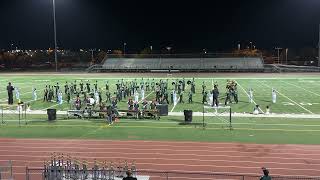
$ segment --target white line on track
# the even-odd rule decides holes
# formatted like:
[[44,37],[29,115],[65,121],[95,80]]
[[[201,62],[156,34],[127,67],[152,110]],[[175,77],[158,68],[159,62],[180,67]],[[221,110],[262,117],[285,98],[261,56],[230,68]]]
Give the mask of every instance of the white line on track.
[[[77,139],[65,139],[61,140],[57,139],[47,138],[37,139],[39,138],[18,139],[14,138],[6,138],[5,137],[4,142],[1,142],[2,139],[0,137],[0,143],[21,144],[37,144],[41,143],[48,144],[49,141],[51,145],[52,144],[56,144],[68,142],[72,143],[76,143],[82,146],[83,146],[85,140],[86,144],[99,143],[99,145],[103,145],[107,143],[124,143],[125,145],[132,144],[142,143],[147,144],[153,144],[156,142],[161,145],[166,145],[170,146],[175,145],[193,145],[191,146],[207,145],[215,147],[217,147],[217,145],[227,146],[228,147],[233,146],[244,145],[247,147],[255,146],[253,147],[259,146],[261,149],[261,145],[267,148],[275,148],[279,146],[280,145],[274,144],[251,144],[220,142],[206,142],[184,141],[167,141],[163,140],[163,141],[141,140],[101,140],[97,139],[93,140],[93,139],[89,140]],[[290,148],[301,148],[306,149],[304,148],[320,150],[320,145],[310,145],[300,144],[302,145],[294,144],[288,144],[284,146]]]
[[[282,96],[286,98],[293,103],[300,107],[306,111],[311,114],[315,114],[314,113],[302,106],[298,103],[293,100],[284,94],[280,92],[276,89],[275,90],[276,92]],[[269,89],[273,89],[268,85],[267,85],[264,83],[262,83],[258,81],[260,83],[266,87],[271,88]]]
[[[190,153],[181,153],[175,154],[177,153],[163,152],[153,152],[153,149],[146,149],[150,152],[123,152],[119,151],[115,148],[111,149],[114,151],[110,151],[111,148],[89,148],[79,147],[75,146],[74,148],[60,148],[61,150],[53,147],[39,148],[44,150],[38,150],[34,151],[30,150],[26,150],[25,147],[18,146],[22,150],[18,151],[9,149],[7,150],[2,149],[0,152],[18,153],[20,154],[16,156],[27,157],[32,156],[25,153],[33,153],[38,154],[33,157],[45,157],[47,154],[59,151],[59,152],[64,153],[75,154],[79,155],[82,154],[87,155],[91,153],[95,154],[98,157],[102,157],[102,154],[105,154],[104,157],[110,157],[106,154],[111,154],[111,157],[116,158],[113,154],[117,154],[119,157],[123,157],[127,155],[130,155],[135,157],[139,155],[146,156],[146,155],[169,156],[173,156],[177,158],[177,160],[189,160],[191,159],[179,158],[177,157],[181,156],[194,157],[205,158],[200,160],[211,160],[207,158],[213,158],[213,160],[218,160],[217,157],[223,158],[224,160],[228,158],[236,158],[234,159],[241,158],[245,159],[248,157],[248,153],[243,152],[239,151],[223,151],[227,148],[219,147],[223,150],[213,150],[208,154],[199,154],[197,150],[190,150]],[[311,161],[310,164],[320,165],[320,158],[314,158],[314,156],[319,156],[318,152],[312,154],[307,151],[304,153],[286,153],[287,151],[283,149],[284,153],[272,153],[268,154],[268,159],[276,159],[271,161],[274,162],[280,160],[284,160]],[[15,154],[8,154],[4,155],[0,155],[0,157],[9,157],[17,155]],[[261,157],[259,156],[254,156],[253,159],[265,159],[266,156]],[[251,154],[255,154],[258,150],[253,148]],[[87,150],[92,152],[80,151],[71,151],[75,149],[80,150]],[[287,157],[283,155],[297,156],[295,157]],[[143,159],[152,159],[150,158],[140,158]],[[39,153],[44,153],[44,155],[40,155]],[[231,155],[230,153],[235,154],[239,155]],[[100,151],[95,152],[99,149]],[[5,146],[1,148],[6,148]],[[316,163],[314,162],[319,161]]]
[[[99,153],[121,153],[122,149],[125,153],[132,155],[140,155],[149,154],[158,155],[162,155],[183,156],[183,155],[205,157],[210,156],[208,157],[225,156],[234,156],[233,153],[238,155],[235,157],[244,157],[255,154],[259,153],[259,148],[252,148],[244,149],[248,151],[253,150],[249,152],[238,150],[234,147],[233,148],[237,150],[232,150],[232,148],[225,147],[214,148],[192,149],[187,149],[191,146],[188,146],[182,149],[158,148],[147,148],[149,149],[144,148],[144,145],[131,145],[127,147],[86,147],[79,144],[74,144],[66,142],[55,146],[56,147],[44,146],[38,147],[34,144],[35,147],[28,147],[20,145],[18,146],[7,146],[1,145],[2,151],[5,150],[2,148],[14,148],[18,149],[19,148],[22,152],[22,149],[34,149],[38,150],[33,152],[43,151],[48,153],[55,150],[59,149],[71,153],[84,152],[81,150],[89,150],[94,153],[98,152]],[[319,157],[320,154],[319,151],[314,152],[314,150],[305,150],[304,149],[305,153],[300,153],[288,152],[292,150],[290,148],[286,149],[277,150],[280,152],[271,152],[273,151],[268,152],[268,156],[275,158],[288,157],[283,155],[297,156],[297,159],[313,158],[315,161],[314,157],[307,157],[310,156],[315,156]],[[28,157],[22,153],[21,157]],[[297,151],[304,150],[302,149],[294,149]],[[82,151],[71,151],[76,149]],[[1,156],[5,157],[8,155],[0,155]],[[100,146],[104,146],[108,144],[103,144]],[[169,152],[160,152],[162,151],[171,151]],[[133,148],[135,151],[131,151]],[[15,150],[11,151],[15,153]],[[216,155],[212,152],[217,153]],[[206,153],[208,154],[201,154]],[[149,146],[152,147],[152,145]]]
[[[320,164],[318,163],[312,163],[308,164],[303,162],[287,162],[289,163],[284,162],[266,161],[262,159],[264,158],[260,158],[261,160],[250,161],[248,160],[225,160],[219,159],[221,160],[215,159],[207,159],[187,158],[189,159],[180,158],[176,159],[176,158],[150,157],[151,158],[146,157],[140,158],[130,156],[126,156],[126,154],[125,153],[121,153],[120,152],[118,156],[100,156],[100,155],[96,157],[90,156],[88,158],[88,152],[81,152],[77,153],[78,157],[76,158],[81,158],[93,160],[98,158],[99,159],[121,159],[132,160],[136,161],[139,160],[143,160],[147,161],[148,160],[155,161],[155,162],[159,160],[166,161],[180,161],[209,162],[210,164],[223,163],[230,163],[228,164],[235,163],[245,163],[258,164],[257,166],[262,163],[266,164],[285,165],[301,165],[306,166],[304,165],[315,166],[319,166]],[[41,163],[44,161],[35,160],[31,160],[33,161],[27,161],[30,163]],[[32,155],[29,157],[40,158],[45,158],[48,156],[32,156]],[[24,160],[14,160],[14,162],[21,161],[26,161]],[[9,155],[5,157],[10,157],[15,155]],[[95,161],[88,161],[89,163],[93,163]],[[0,160],[0,162],[3,161],[8,161],[6,160]],[[91,153],[95,154],[95,151]],[[80,156],[79,157],[80,154],[85,154]],[[230,157],[226,155],[225,157]],[[64,152],[62,153],[66,153],[68,152]],[[26,157],[28,156],[24,156],[22,157]]]
[[[241,169],[257,169],[257,166],[244,166],[226,165],[221,165],[205,164],[201,165],[193,164],[187,164],[181,163],[183,164],[171,163],[170,164],[164,163],[154,163],[140,162],[136,162],[136,165],[155,166],[163,166],[167,167],[171,166],[178,167],[202,167],[219,168],[232,169],[236,168]],[[303,171],[303,172],[307,171],[320,172],[320,170],[319,169],[303,168],[290,168],[284,167],[286,168],[280,167],[272,167],[273,170],[277,170],[294,171]],[[15,166],[14,164],[13,168],[17,168],[24,167],[25,169],[25,166]],[[94,161],[90,162],[88,163],[94,163],[92,162]],[[86,155],[85,157],[87,157]]]
[[[208,174],[212,174],[212,171],[186,171],[174,169],[170,169],[170,171],[165,171],[157,169],[140,169],[139,167],[139,171],[144,172],[156,173],[151,176],[152,180],[154,177],[155,179],[164,178],[158,174],[164,172],[174,172],[172,173],[178,172],[185,173],[183,172],[194,174],[202,174],[200,173]],[[215,174],[223,174],[232,175],[229,177],[243,176],[245,174],[244,173],[236,173],[237,172],[230,173],[230,171],[214,171]],[[180,177],[174,177],[174,179],[192,179],[200,180],[204,179],[200,177],[184,177],[178,176]],[[312,176],[307,176],[304,174],[298,175],[300,174],[296,174],[293,176],[298,177],[303,177],[313,179],[318,179],[318,177]],[[288,175],[286,172],[286,174],[282,174],[272,173],[272,176],[285,177],[289,176]],[[254,173],[245,173],[246,176],[256,176],[257,178],[261,176],[260,174]],[[25,176],[26,172],[16,172],[13,174],[19,175],[23,175],[24,178]],[[42,175],[42,172],[33,172],[32,174],[38,175]],[[24,168],[25,170],[25,166],[13,166],[16,168]],[[44,167],[42,167],[33,167],[31,168],[40,169]],[[235,180],[230,178],[227,180]],[[292,176],[291,175],[288,179],[292,178]],[[209,180],[212,180],[212,177],[210,177]],[[204,178],[205,179],[207,180],[208,179]]]
[[[72,141],[68,140],[63,141],[59,142],[52,141],[54,142],[50,144],[55,146],[55,148],[69,149],[73,147],[77,149],[89,149],[98,150],[111,149],[111,147],[99,148],[100,146],[104,146],[107,144],[112,144],[112,146],[124,146],[128,148],[144,147],[147,143],[149,149],[154,149],[154,147],[167,147],[176,149],[177,148],[181,148],[185,149],[190,147],[194,148],[196,143],[196,147],[200,149],[221,149],[225,151],[226,148],[231,152],[230,150],[233,149],[239,150],[238,144],[220,143],[210,143],[212,144],[204,143],[200,143],[194,142],[186,144],[178,144],[171,142],[171,144],[156,144],[152,141],[147,141],[142,144],[126,143],[129,142],[138,142],[136,141],[120,141],[104,140],[102,144],[99,140],[88,143],[85,144],[91,147],[87,147],[83,146],[83,142]],[[308,152],[308,155],[320,155],[320,145],[312,146],[314,145],[287,145],[283,147],[281,145],[281,149],[277,148],[280,145],[263,145],[268,149],[273,149],[273,151],[284,151],[287,153],[288,149],[289,151],[298,150],[299,152],[304,151]],[[24,142],[26,141],[20,142],[0,142],[0,147],[5,148],[11,148],[20,150],[24,148],[29,149],[45,149],[53,147],[47,145],[49,144],[42,142]],[[261,146],[258,144],[243,144],[241,147],[245,146],[246,150],[261,149]],[[70,143],[68,144],[73,146],[62,147],[60,145],[66,141]],[[318,154],[311,154],[310,151],[314,151],[319,152]],[[298,156],[302,156],[301,152]],[[145,150],[149,150],[146,147]],[[93,147],[97,145],[98,147]]]

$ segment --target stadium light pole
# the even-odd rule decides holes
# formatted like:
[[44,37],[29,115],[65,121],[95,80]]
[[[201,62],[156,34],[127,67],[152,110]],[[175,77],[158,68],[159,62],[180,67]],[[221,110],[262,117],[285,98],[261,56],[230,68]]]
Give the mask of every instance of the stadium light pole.
[[320,23],[319,25],[319,35],[318,48],[318,65],[320,68]]
[[54,50],[55,62],[55,66],[56,72],[58,71],[58,67],[57,60],[58,62],[57,57],[57,40],[56,25],[56,13],[55,0],[52,0],[53,6],[53,13],[54,29],[54,47],[55,45]]
[[127,43],[125,41],[123,44],[123,53],[125,57],[126,51],[126,47]]
[[286,48],[285,51],[286,55],[285,53],[286,57],[286,66],[288,63],[288,48]]
[[96,51],[96,49],[92,49],[88,50],[91,51],[91,60],[93,63],[94,57],[94,51]]
[[[277,47],[275,48],[278,52],[278,63],[280,63],[280,51],[282,48]],[[282,63],[281,62],[281,64],[282,64]]]

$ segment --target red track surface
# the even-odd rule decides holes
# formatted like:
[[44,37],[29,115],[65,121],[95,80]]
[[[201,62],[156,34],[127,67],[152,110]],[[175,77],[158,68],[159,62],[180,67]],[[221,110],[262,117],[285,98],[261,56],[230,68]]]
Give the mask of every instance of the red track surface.
[[63,140],[41,139],[0,139],[0,165],[9,159],[13,161],[15,179],[25,179],[25,166],[31,167],[42,168],[44,160],[49,160],[51,153],[56,152],[72,155],[71,156],[92,162],[96,159],[100,161],[112,161],[117,162],[126,160],[130,161],[136,161],[137,170],[172,171],[177,171],[216,172],[223,172],[260,175],[261,167],[265,167],[269,168],[271,175],[310,176],[319,176],[320,172],[320,146],[312,145],[269,145],[251,144],[229,143],[211,143],[189,142],[127,141],[87,140]]

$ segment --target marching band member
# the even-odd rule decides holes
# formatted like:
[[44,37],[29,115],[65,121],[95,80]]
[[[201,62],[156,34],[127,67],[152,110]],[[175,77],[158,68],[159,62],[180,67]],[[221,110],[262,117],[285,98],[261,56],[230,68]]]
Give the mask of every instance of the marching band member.
[[32,93],[33,100],[36,101],[37,99],[37,95],[36,88],[33,88]]
[[249,98],[249,102],[252,103],[253,103],[253,89],[251,88],[249,88],[249,94],[248,92]]
[[20,100],[20,92],[18,87],[15,87],[15,95],[17,100]]
[[273,87],[272,90],[272,102],[275,103],[276,103],[277,96],[276,91]]

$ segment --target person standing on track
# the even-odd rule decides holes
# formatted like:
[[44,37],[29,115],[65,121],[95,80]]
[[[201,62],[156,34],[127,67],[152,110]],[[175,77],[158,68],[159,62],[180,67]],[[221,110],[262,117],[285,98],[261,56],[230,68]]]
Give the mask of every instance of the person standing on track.
[[271,180],[272,179],[270,175],[269,177],[269,170],[264,167],[262,167],[263,175],[260,179],[261,180]]
[[7,87],[8,97],[8,103],[9,105],[13,105],[13,92],[14,88],[11,84],[11,82],[9,82]]
[[132,174],[131,170],[128,170],[126,173],[127,177],[124,177],[123,180],[137,180],[137,178],[133,177],[132,178]]

